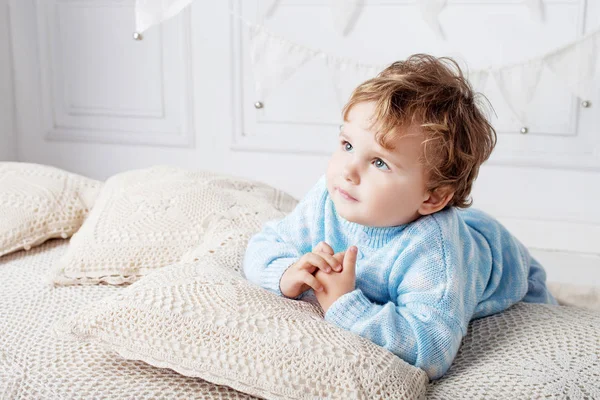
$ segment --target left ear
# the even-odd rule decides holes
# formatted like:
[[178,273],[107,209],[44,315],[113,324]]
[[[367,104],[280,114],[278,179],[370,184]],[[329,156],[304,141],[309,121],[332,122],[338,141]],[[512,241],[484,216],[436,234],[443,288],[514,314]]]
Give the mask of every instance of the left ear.
[[451,187],[440,187],[432,191],[427,193],[427,197],[420,206],[418,210],[419,214],[423,215],[427,215],[432,214],[438,211],[443,209],[450,201],[453,198],[455,191],[450,188]]

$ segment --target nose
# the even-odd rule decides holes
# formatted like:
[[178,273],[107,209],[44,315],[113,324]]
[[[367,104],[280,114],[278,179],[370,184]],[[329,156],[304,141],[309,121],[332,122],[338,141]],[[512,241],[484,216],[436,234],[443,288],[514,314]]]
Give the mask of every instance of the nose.
[[342,177],[348,182],[354,184],[359,184],[360,182],[360,177],[357,163],[354,161],[348,161],[344,166],[343,170],[342,171]]

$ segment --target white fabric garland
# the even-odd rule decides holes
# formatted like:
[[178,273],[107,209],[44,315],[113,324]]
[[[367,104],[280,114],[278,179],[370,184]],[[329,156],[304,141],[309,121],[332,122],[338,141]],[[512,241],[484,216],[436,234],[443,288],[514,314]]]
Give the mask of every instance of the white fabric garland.
[[136,31],[140,34],[152,26],[160,23],[176,15],[191,3],[192,0],[136,0],[135,7],[135,13]]
[[337,31],[343,36],[349,33],[353,28],[363,8],[363,0],[330,0],[331,9],[333,16],[334,25]]
[[[542,70],[546,66],[558,77],[573,94],[583,99],[588,99],[596,95],[600,86],[600,64],[597,60],[600,54],[600,28],[581,38],[544,55],[509,66],[493,67],[468,72],[468,78],[476,91],[482,91],[490,76],[494,79],[507,103],[521,123],[527,124],[527,110],[536,90]],[[351,59],[339,57],[292,42],[269,31],[263,26],[249,22],[239,15],[233,14],[248,27],[250,40],[250,56],[253,66],[257,100],[263,101],[278,87],[308,61],[317,57],[322,58],[330,71],[338,102],[343,105],[355,87],[362,82],[377,75],[386,65],[363,64]],[[193,0],[136,0],[136,23],[139,31],[143,31],[150,26],[176,14]],[[335,15],[336,25],[343,33],[347,33],[355,22],[362,7],[361,0],[331,0],[332,7],[344,10]],[[436,18],[446,5],[446,0],[418,0],[425,20],[443,38],[443,31]],[[543,6],[541,0],[523,0],[530,9],[534,18],[543,19]],[[268,0],[266,13],[271,14],[277,6],[278,0]]]
[[544,18],[544,11],[545,13],[543,2],[542,0],[523,0],[524,3],[528,8],[532,19],[538,22],[543,22]]
[[251,47],[250,48],[250,56],[253,66],[256,93],[259,99],[263,99],[267,98],[271,91],[287,79],[299,68],[305,63],[315,56],[316,52],[285,40],[273,34],[269,34],[259,26],[249,26]]
[[[135,10],[136,14],[136,31],[141,33],[153,25],[160,23],[178,13],[194,0],[136,0]],[[333,16],[334,25],[340,34],[345,35],[350,32],[358,19],[363,8],[364,0],[329,0]],[[415,0],[424,19],[439,37],[443,39],[444,35],[438,17],[446,5],[446,0]],[[521,0],[529,9],[533,19],[539,21],[544,20],[544,10],[542,0]],[[280,0],[261,0],[261,7],[264,11],[264,16],[271,17],[274,13]]]
[[510,108],[517,117],[520,122],[526,126],[529,122],[527,118],[529,104],[533,97],[540,78],[543,63],[540,58],[539,60],[533,60],[525,64],[512,66],[496,70],[491,71],[492,75],[497,83],[502,95]]
[[346,60],[333,57],[325,57],[326,64],[329,68],[332,77],[332,81],[336,94],[336,98],[340,107],[344,105],[354,89],[361,83],[368,79],[375,77],[381,71],[387,66],[385,65],[368,65],[360,64]]
[[[476,91],[482,91],[489,77],[495,79],[502,95],[520,122],[524,124],[528,124],[527,115],[528,107],[535,93],[544,66],[548,66],[573,94],[583,99],[593,97],[600,86],[600,64],[597,60],[600,54],[600,28],[571,43],[545,55],[516,64],[506,66],[469,71],[466,75]],[[263,27],[243,20],[252,31],[251,50],[256,82],[256,90],[260,100],[264,100],[265,88],[274,89],[287,79],[308,59],[318,57],[324,59],[332,74],[332,81],[339,103],[344,104],[351,92],[358,84],[377,75],[386,65],[363,64],[353,60],[338,57],[297,44],[275,35]],[[259,54],[273,52],[271,56],[259,56]]]
[[439,38],[443,40],[445,39],[445,35],[441,25],[439,22],[438,16],[446,5],[446,0],[419,0],[418,2],[422,17],[424,20]]

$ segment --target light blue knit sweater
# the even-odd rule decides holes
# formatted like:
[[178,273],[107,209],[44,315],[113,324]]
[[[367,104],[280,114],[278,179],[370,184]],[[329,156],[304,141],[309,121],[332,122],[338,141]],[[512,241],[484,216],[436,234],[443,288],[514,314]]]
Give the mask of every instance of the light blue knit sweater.
[[339,298],[325,313],[326,320],[357,334],[387,349],[411,364],[424,369],[431,379],[438,379],[447,371],[456,355],[470,320],[498,313],[519,301],[558,304],[546,288],[546,273],[524,246],[493,218],[478,210],[449,208],[404,225],[383,228],[363,226],[346,220],[338,215],[326,188],[326,179],[324,175],[289,215],[280,220],[270,221],[248,243],[243,268],[247,279],[281,296],[279,281],[285,270],[302,255],[310,251],[321,241],[327,242],[336,253],[357,244],[356,289]]

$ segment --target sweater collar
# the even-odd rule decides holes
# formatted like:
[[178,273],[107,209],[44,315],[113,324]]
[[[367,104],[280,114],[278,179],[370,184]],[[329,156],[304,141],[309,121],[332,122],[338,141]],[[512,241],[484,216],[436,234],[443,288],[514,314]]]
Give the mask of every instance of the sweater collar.
[[357,241],[357,243],[352,243],[360,247],[360,245],[365,245],[371,248],[380,248],[384,246],[392,239],[405,229],[408,224],[385,227],[378,227],[363,225],[353,222],[347,220],[341,216],[336,211],[336,215],[339,220],[341,225],[351,238]]

